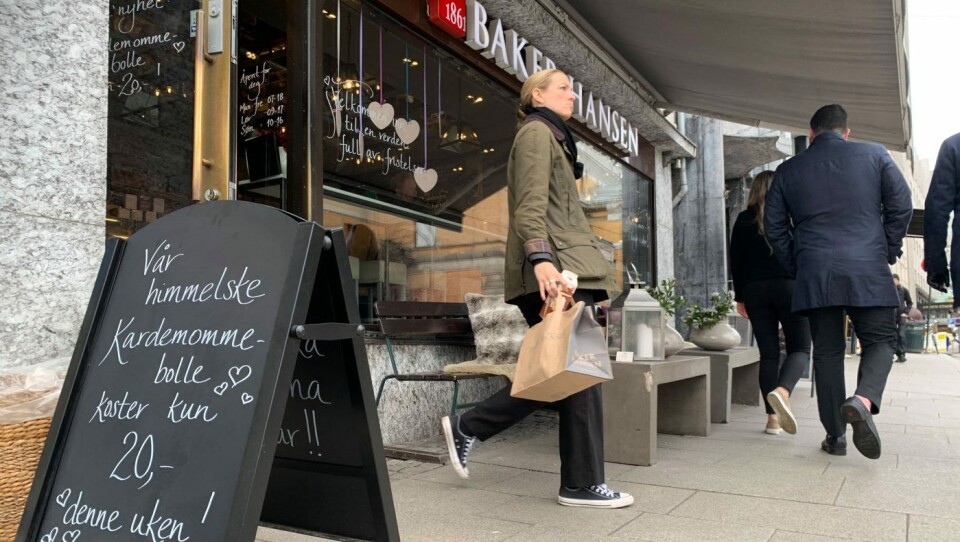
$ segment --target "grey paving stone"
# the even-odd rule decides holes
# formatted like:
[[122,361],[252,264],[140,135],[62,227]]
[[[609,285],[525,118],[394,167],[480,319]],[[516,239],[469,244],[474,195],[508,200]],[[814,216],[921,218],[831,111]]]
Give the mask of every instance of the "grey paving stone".
[[604,535],[593,532],[577,530],[578,529],[559,529],[551,528],[540,525],[535,525],[515,534],[511,538],[505,539],[511,542],[556,542],[615,541],[622,542],[629,539],[621,537]]
[[259,527],[256,536],[256,542],[335,542],[331,539],[323,538],[264,527]]
[[859,540],[888,541],[904,541],[906,536],[907,516],[902,514],[782,500],[701,492],[696,494],[673,511],[671,515],[682,517],[756,525],[802,533]]
[[940,518],[915,515],[909,516],[909,531],[908,542],[940,542],[950,540],[957,540],[960,536],[960,521],[953,519]]
[[893,471],[882,473],[868,479],[851,477],[847,479],[836,501],[836,505],[867,509],[954,518],[960,518],[960,489],[953,480],[946,480],[936,474],[919,475],[915,472],[907,473]]
[[663,448],[673,448],[694,451],[701,451],[714,453],[729,454],[735,453],[739,454],[746,453],[754,453],[762,448],[767,444],[760,442],[748,442],[713,439],[706,437],[682,436],[660,434],[658,437],[658,449]]
[[772,537],[769,542],[849,542],[850,539],[825,536],[814,535],[807,533],[799,533],[781,530],[777,530]]
[[609,535],[643,513],[637,506],[613,510],[601,510],[560,506],[555,499],[543,499],[531,497],[512,497],[509,503],[489,509],[479,514],[484,517],[508,521],[533,523],[539,526],[546,526],[563,530],[576,530],[605,536]]
[[699,542],[725,542],[734,540],[744,542],[767,542],[775,530],[771,528],[751,525],[694,519],[646,513],[617,530],[614,534],[619,537],[656,542],[683,542],[695,540]]
[[[440,468],[416,475],[414,479],[420,481],[427,481],[455,486],[482,489],[496,484],[504,480],[525,475],[528,471],[521,469],[475,462],[469,462],[468,467],[471,476],[467,479],[461,479],[450,465],[445,465]],[[550,476],[556,478],[555,474]]]

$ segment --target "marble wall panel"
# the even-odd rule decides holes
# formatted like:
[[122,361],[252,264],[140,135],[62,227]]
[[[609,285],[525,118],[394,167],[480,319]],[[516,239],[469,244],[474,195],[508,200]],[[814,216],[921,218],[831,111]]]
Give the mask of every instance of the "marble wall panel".
[[0,261],[0,368],[33,364],[72,354],[81,322],[84,316],[103,253],[104,226],[28,216],[0,211]]
[[102,224],[105,211],[106,184],[108,0],[50,0],[42,2],[2,1],[0,7],[0,85],[3,90],[0,100],[0,210],[28,215]]

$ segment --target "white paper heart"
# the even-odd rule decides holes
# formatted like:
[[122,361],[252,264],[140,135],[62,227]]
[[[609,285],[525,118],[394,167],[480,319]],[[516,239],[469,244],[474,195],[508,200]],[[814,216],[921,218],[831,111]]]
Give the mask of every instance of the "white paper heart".
[[438,179],[438,175],[435,169],[431,168],[429,169],[425,169],[421,167],[417,167],[414,171],[414,178],[417,185],[424,193],[429,192],[436,186]]
[[67,531],[63,533],[62,542],[75,542],[80,536],[81,532],[78,528],[78,530]]
[[392,104],[387,103],[381,104],[377,102],[373,102],[368,105],[367,110],[368,116],[376,127],[381,130],[384,129],[392,123],[395,113]]
[[407,121],[403,119],[397,119],[394,123],[397,136],[406,144],[409,144],[416,140],[420,132],[420,124],[415,120]]
[[68,501],[71,494],[71,489],[67,488],[60,494],[56,498],[56,503],[62,507],[66,505]]
[[59,533],[59,527],[54,527],[51,531],[43,536],[40,540],[40,542],[57,542],[57,537]]
[[214,391],[218,396],[222,396],[224,392],[228,389],[229,383],[227,382],[222,382],[222,383],[216,386],[214,390]]
[[236,386],[250,377],[252,371],[250,365],[245,365],[241,366],[236,366],[229,368],[228,375],[232,383],[232,387],[236,387]]
[[248,393],[244,392],[241,396],[241,400],[242,404],[246,405],[253,401],[254,397]]
[[179,42],[174,42],[173,45],[174,48],[177,52],[178,53],[182,52],[185,47],[185,42],[181,41],[177,41]]

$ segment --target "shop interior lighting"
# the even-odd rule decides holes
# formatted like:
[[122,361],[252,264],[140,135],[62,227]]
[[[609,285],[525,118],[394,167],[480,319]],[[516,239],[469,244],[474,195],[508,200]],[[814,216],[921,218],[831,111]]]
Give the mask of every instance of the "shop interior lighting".
[[257,54],[252,51],[247,51],[246,50],[245,55],[248,59],[255,60],[257,59]]
[[478,104],[482,102],[483,102],[484,98],[480,96],[467,95],[466,97],[468,101],[474,104]]

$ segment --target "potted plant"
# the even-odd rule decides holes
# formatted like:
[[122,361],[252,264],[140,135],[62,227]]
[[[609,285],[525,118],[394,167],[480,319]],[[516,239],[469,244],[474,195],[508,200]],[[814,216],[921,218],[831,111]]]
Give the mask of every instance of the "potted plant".
[[660,305],[670,318],[665,329],[664,340],[664,349],[665,357],[668,357],[678,352],[684,348],[684,342],[683,338],[672,325],[674,315],[686,304],[685,298],[676,292],[676,283],[674,279],[663,279],[658,286],[647,291]]
[[697,303],[687,309],[686,313],[682,318],[683,322],[691,328],[690,340],[699,347],[705,350],[721,351],[729,349],[740,344],[741,338],[739,334],[728,322],[728,316],[734,308],[733,295],[727,292],[723,294],[714,293],[710,295],[708,307],[702,307]]

